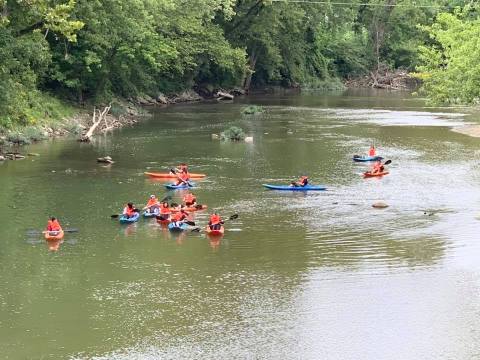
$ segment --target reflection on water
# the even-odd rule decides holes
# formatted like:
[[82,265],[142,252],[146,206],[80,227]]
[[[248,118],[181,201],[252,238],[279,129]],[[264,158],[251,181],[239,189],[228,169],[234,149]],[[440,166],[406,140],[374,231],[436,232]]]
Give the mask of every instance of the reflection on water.
[[[154,359],[200,358],[403,359],[473,358],[476,353],[479,305],[480,245],[478,240],[480,202],[477,140],[450,131],[450,127],[476,120],[476,115],[454,109],[427,109],[420,100],[397,93],[349,93],[331,96],[312,94],[245,99],[233,104],[180,105],[158,111],[150,122],[115,132],[114,136],[98,137],[92,145],[63,140],[32,147],[41,157],[6,163],[0,167],[1,238],[0,257],[0,347],[5,358]],[[219,211],[224,218],[239,213],[238,219],[227,222],[224,238],[207,237],[203,231],[174,234],[152,219],[124,226],[109,218],[129,200],[141,205],[152,192],[160,198],[170,195],[173,202],[181,202],[182,193],[164,189],[165,182],[146,179],[144,170],[167,172],[173,164],[187,161],[192,171],[208,173],[207,179],[197,182],[196,197],[210,208],[194,214],[193,222],[203,230],[212,211]],[[56,252],[49,252],[44,240],[25,238],[26,228],[41,228],[46,218],[55,213],[64,225],[80,229],[74,238],[68,233]],[[352,155],[365,153],[373,142],[383,157],[391,160],[390,175],[380,179],[364,179],[361,175],[370,165],[352,162]],[[308,172],[313,183],[327,185],[328,191],[315,193],[289,193],[264,190],[261,183],[287,183]],[[241,126],[254,137],[254,144],[211,141],[211,135],[233,125]],[[262,104],[268,112],[258,117],[241,116],[242,101]],[[116,163],[108,168],[97,165],[96,157],[111,155]],[[381,199],[390,207],[376,210],[371,205]]]

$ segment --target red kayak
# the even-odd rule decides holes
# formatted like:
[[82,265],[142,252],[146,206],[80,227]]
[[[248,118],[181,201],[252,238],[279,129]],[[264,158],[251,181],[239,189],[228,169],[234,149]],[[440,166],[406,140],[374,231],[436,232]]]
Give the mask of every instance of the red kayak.
[[389,174],[389,172],[387,171],[383,171],[383,172],[372,174],[374,173],[368,172],[366,172],[362,175],[366,178],[373,177],[381,177]]
[[[177,179],[178,177],[179,176],[169,173],[160,173],[148,172],[143,173],[150,178],[159,179]],[[189,174],[190,179],[198,179],[206,177],[206,174],[190,173]]]
[[157,218],[157,223],[164,225],[166,225],[170,223],[170,219],[161,219]]
[[221,228],[217,230],[213,230],[208,226],[207,225],[205,232],[206,230],[207,235],[214,236],[223,236],[224,234],[225,229],[222,225]]
[[63,239],[64,235],[64,231],[62,230],[58,231],[44,231],[44,236],[46,240],[59,240]]

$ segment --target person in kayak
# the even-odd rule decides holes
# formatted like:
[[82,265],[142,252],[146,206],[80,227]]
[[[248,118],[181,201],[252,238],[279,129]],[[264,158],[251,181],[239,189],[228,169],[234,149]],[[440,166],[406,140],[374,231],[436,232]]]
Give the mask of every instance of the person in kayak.
[[130,218],[134,216],[136,216],[135,215],[137,211],[134,207],[133,203],[129,202],[123,210],[123,213],[122,213],[126,218]]
[[172,215],[171,220],[175,227],[180,227],[183,223],[186,218],[187,220],[187,215],[188,215],[183,209],[177,212]]
[[294,182],[292,182],[290,186],[295,187],[306,187],[304,186],[308,185],[308,176],[301,176],[301,177],[298,181]]
[[376,150],[374,145],[372,144],[370,147],[368,154],[371,158],[372,157],[376,156]]
[[49,234],[53,236],[58,234],[61,230],[62,232],[62,228],[59,222],[55,217],[51,217],[48,221],[46,230]]
[[187,207],[194,206],[196,205],[197,201],[195,195],[189,192],[183,196],[183,201]]
[[159,201],[156,197],[155,195],[150,195],[150,197],[146,205],[143,209],[143,210],[147,210],[147,208],[150,213],[153,213],[159,209],[160,205]]
[[370,174],[377,174],[381,173],[385,170],[384,166],[380,160],[377,160],[374,164],[370,172],[372,173]]
[[157,219],[162,220],[169,220],[171,215],[171,210],[168,203],[167,201],[163,202],[160,208],[160,213],[157,217]]
[[178,180],[175,184],[176,186],[183,185],[189,185],[189,180],[190,180],[188,172],[184,171],[176,175]]
[[208,224],[211,230],[220,230],[222,225],[224,224],[223,220],[221,218],[218,214],[217,211],[210,216],[210,220]]

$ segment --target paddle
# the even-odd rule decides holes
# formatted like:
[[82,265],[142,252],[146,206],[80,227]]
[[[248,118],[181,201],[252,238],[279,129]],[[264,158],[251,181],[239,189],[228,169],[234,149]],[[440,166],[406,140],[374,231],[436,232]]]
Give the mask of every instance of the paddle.
[[[233,220],[238,218],[239,216],[238,214],[234,214],[227,219],[223,221],[222,222],[223,225],[225,222]],[[200,232],[201,230],[201,228],[197,228],[199,227],[196,228],[191,230],[191,232]]]
[[[43,234],[49,231],[41,231],[34,229],[27,229],[26,234],[29,235],[38,235]],[[74,233],[79,232],[79,230],[75,228],[71,228],[69,229],[63,229],[64,233]]]

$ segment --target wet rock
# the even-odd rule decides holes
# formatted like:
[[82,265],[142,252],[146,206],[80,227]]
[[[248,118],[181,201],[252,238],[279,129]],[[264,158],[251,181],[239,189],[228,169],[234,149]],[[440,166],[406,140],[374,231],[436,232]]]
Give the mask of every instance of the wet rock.
[[2,155],[0,155],[0,161],[4,161],[5,159],[6,158]]
[[253,137],[245,137],[245,142],[249,143],[253,143]]
[[104,156],[106,157],[97,158],[97,162],[100,163],[113,164],[114,162],[110,156]]
[[287,134],[290,135],[294,134],[293,133],[293,131],[289,129],[288,131],[287,129]]
[[68,174],[72,174],[73,172],[73,170],[69,168],[65,170],[65,173]]
[[234,88],[231,92],[232,95],[239,96],[247,94],[245,93],[247,92],[243,89],[239,88]]
[[212,134],[211,137],[213,140],[216,140],[220,138],[218,134]]
[[379,201],[372,204],[372,207],[377,208],[386,208],[390,206],[386,203],[382,201]]

